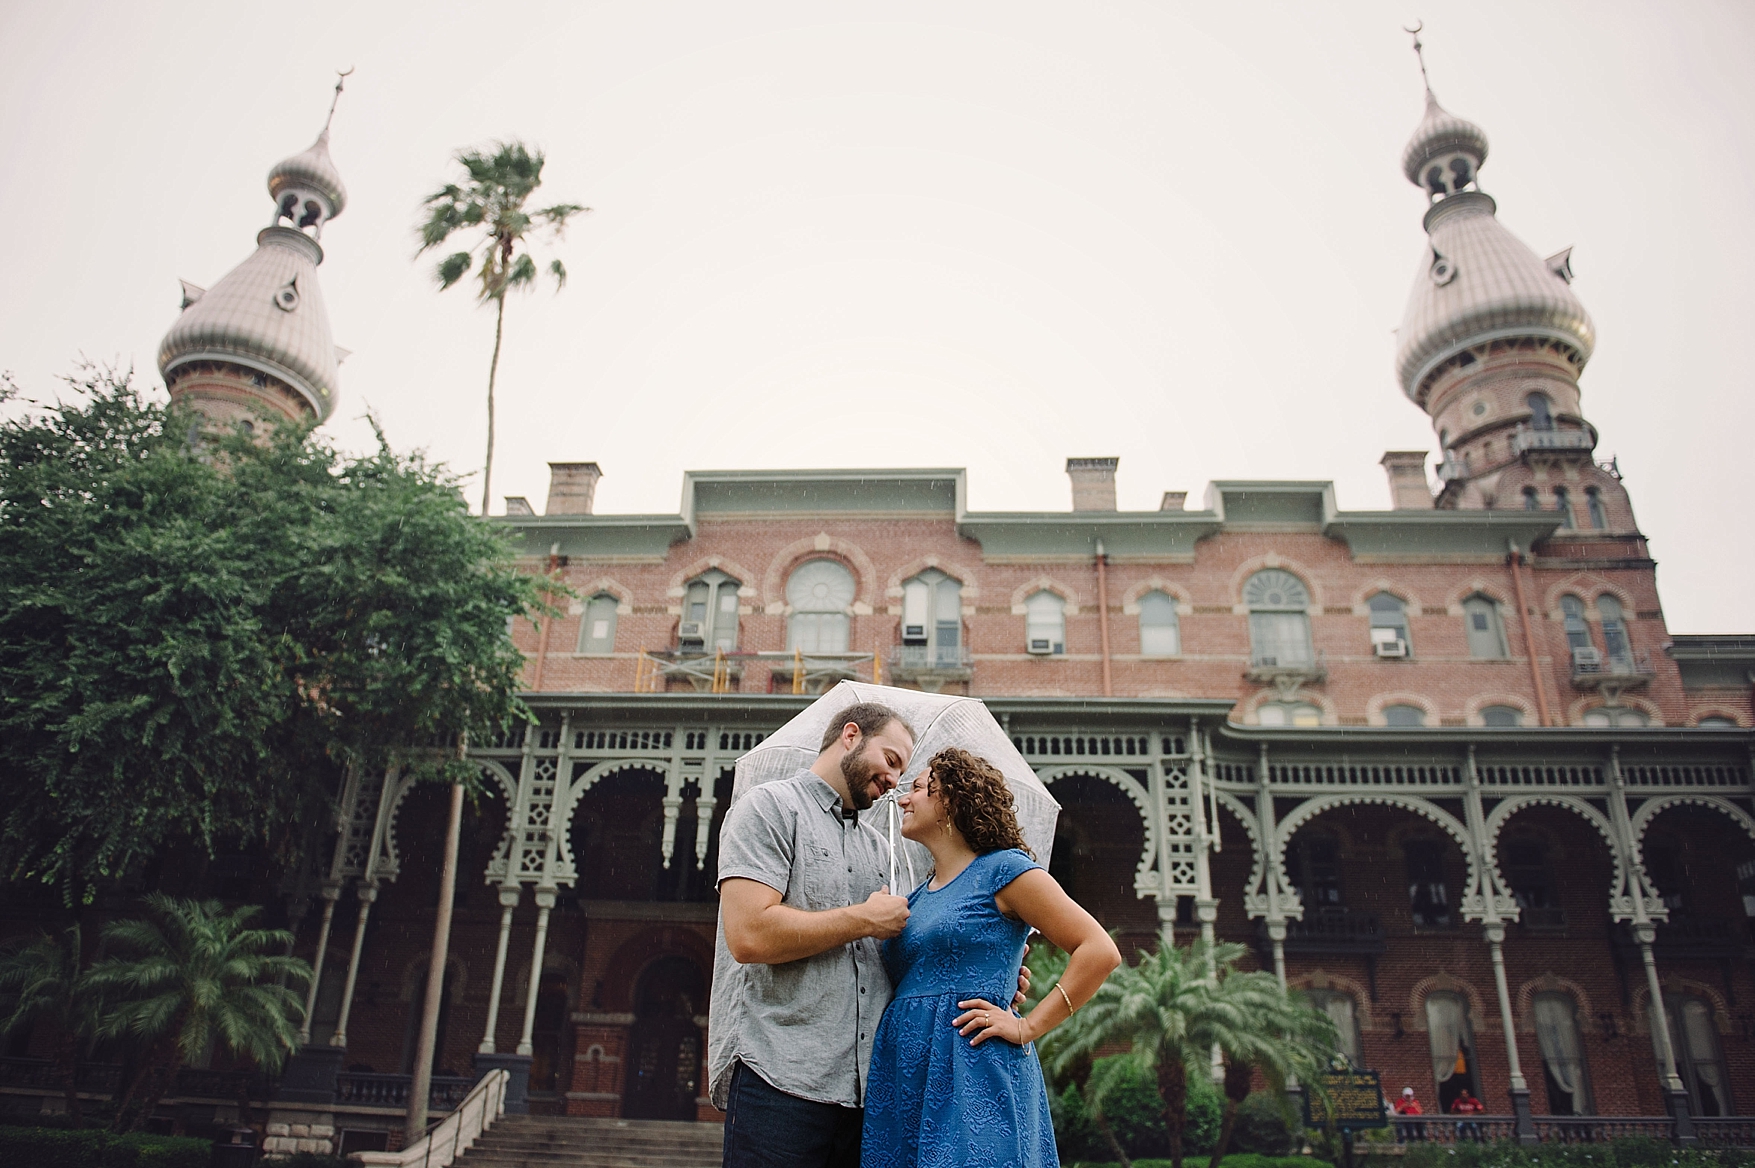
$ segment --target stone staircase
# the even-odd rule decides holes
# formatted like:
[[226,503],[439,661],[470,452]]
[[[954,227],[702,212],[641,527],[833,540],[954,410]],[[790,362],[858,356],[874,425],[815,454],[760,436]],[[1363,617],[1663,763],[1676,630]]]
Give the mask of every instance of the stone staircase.
[[457,1162],[458,1168],[719,1168],[722,1160],[723,1129],[720,1124],[525,1115],[502,1116]]

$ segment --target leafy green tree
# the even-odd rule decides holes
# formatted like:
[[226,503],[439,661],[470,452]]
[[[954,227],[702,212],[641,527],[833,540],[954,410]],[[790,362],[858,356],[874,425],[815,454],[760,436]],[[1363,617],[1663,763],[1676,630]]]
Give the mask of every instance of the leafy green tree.
[[1302,994],[1282,990],[1274,974],[1263,971],[1238,971],[1227,961],[1217,969],[1214,991],[1196,1028],[1200,1036],[1218,1047],[1224,1060],[1223,1089],[1225,1101],[1221,1131],[1208,1168],[1219,1168],[1236,1129],[1239,1107],[1249,1095],[1254,1074],[1260,1071],[1275,1097],[1283,1100],[1289,1077],[1296,1075],[1309,1091],[1320,1089],[1318,1075],[1326,1068],[1337,1046],[1333,1020],[1309,1004]]
[[87,369],[70,400],[20,411],[0,424],[0,879],[44,881],[79,901],[168,850],[257,844],[289,863],[350,765],[411,767],[420,777],[475,782],[456,748],[459,736],[488,737],[529,714],[517,697],[524,660],[508,636],[509,618],[545,612],[537,578],[517,570],[506,538],[470,517],[453,475],[383,441],[369,454],[346,455],[310,431],[282,425],[266,437],[202,432],[197,415],[147,399],[123,376]]
[[135,1068],[118,1103],[117,1130],[136,1130],[150,1114],[182,1066],[220,1047],[272,1074],[297,1046],[298,1025],[303,1013],[302,998],[288,982],[303,986],[311,977],[310,967],[302,960],[273,951],[291,947],[290,932],[246,927],[262,908],[252,905],[228,910],[218,901],[178,900],[156,893],[147,896],[145,918],[108,922],[101,933],[107,948],[119,952],[94,964],[84,978],[88,990],[101,996],[105,1005],[97,1030],[100,1037],[126,1040],[137,1047]]
[[[530,289],[538,278],[538,265],[528,246],[541,235],[558,241],[571,218],[590,209],[566,202],[535,210],[526,206],[541,184],[545,155],[517,140],[496,143],[489,149],[464,149],[454,157],[465,171],[464,181],[446,184],[423,200],[426,217],[419,227],[420,246],[417,255],[442,246],[458,231],[479,231],[476,242],[445,257],[436,265],[435,276],[441,290],[450,288],[477,264],[478,303],[495,305],[496,329],[487,392],[487,447],[482,484],[482,516],[488,515],[495,436],[494,395],[501,349],[507,293],[515,289]],[[547,264],[558,293],[568,275],[558,257]]]
[[0,952],[0,989],[16,995],[12,1012],[0,1021],[0,1033],[15,1035],[42,1023],[56,1033],[53,1075],[64,1091],[67,1113],[76,1127],[81,1120],[81,1105],[76,1082],[78,1061],[96,1027],[95,1001],[81,977],[82,944],[80,927],[75,923],[53,934],[46,932],[15,940]]

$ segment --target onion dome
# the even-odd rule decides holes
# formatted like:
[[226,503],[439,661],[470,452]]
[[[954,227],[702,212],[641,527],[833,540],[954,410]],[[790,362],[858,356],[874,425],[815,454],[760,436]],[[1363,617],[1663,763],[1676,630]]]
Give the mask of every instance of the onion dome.
[[329,129],[326,125],[318,138],[309,148],[278,163],[269,171],[268,188],[276,203],[277,217],[290,220],[298,228],[314,227],[341,214],[346,202],[346,190],[329,152]]
[[1428,88],[1424,117],[1404,149],[1402,160],[1403,172],[1410,182],[1437,198],[1464,189],[1475,181],[1475,176],[1488,154],[1488,139],[1482,128],[1445,110]]
[[164,337],[158,355],[160,371],[170,383],[173,371],[186,364],[213,361],[229,363],[271,375],[290,385],[309,405],[320,422],[332,414],[337,397],[338,358],[316,273],[323,252],[314,238],[290,227],[276,224],[258,233],[258,250],[208,290],[191,297],[186,287],[184,311]]

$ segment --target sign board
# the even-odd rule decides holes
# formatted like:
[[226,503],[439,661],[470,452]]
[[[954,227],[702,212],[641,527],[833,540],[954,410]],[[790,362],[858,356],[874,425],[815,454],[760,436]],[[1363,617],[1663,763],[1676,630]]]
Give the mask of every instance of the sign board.
[[[1326,1072],[1318,1077],[1328,1096],[1328,1103],[1336,1130],[1351,1131],[1389,1126],[1378,1072],[1373,1071]],[[1306,1126],[1319,1128],[1328,1126],[1315,1090],[1303,1092]]]

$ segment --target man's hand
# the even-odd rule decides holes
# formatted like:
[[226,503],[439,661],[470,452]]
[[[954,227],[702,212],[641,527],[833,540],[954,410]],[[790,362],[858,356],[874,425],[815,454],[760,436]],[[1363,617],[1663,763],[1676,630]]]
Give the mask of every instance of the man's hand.
[[[1011,1003],[1013,1010],[1020,1010],[1028,998],[1031,981],[1031,972],[1025,963],[1020,969],[1018,984],[1019,988]],[[1030,946],[1026,944],[1023,954],[1023,960],[1027,961]]]
[[910,915],[906,898],[890,894],[886,884],[872,895],[860,906],[869,924],[867,935],[880,940],[893,938],[901,932]]

